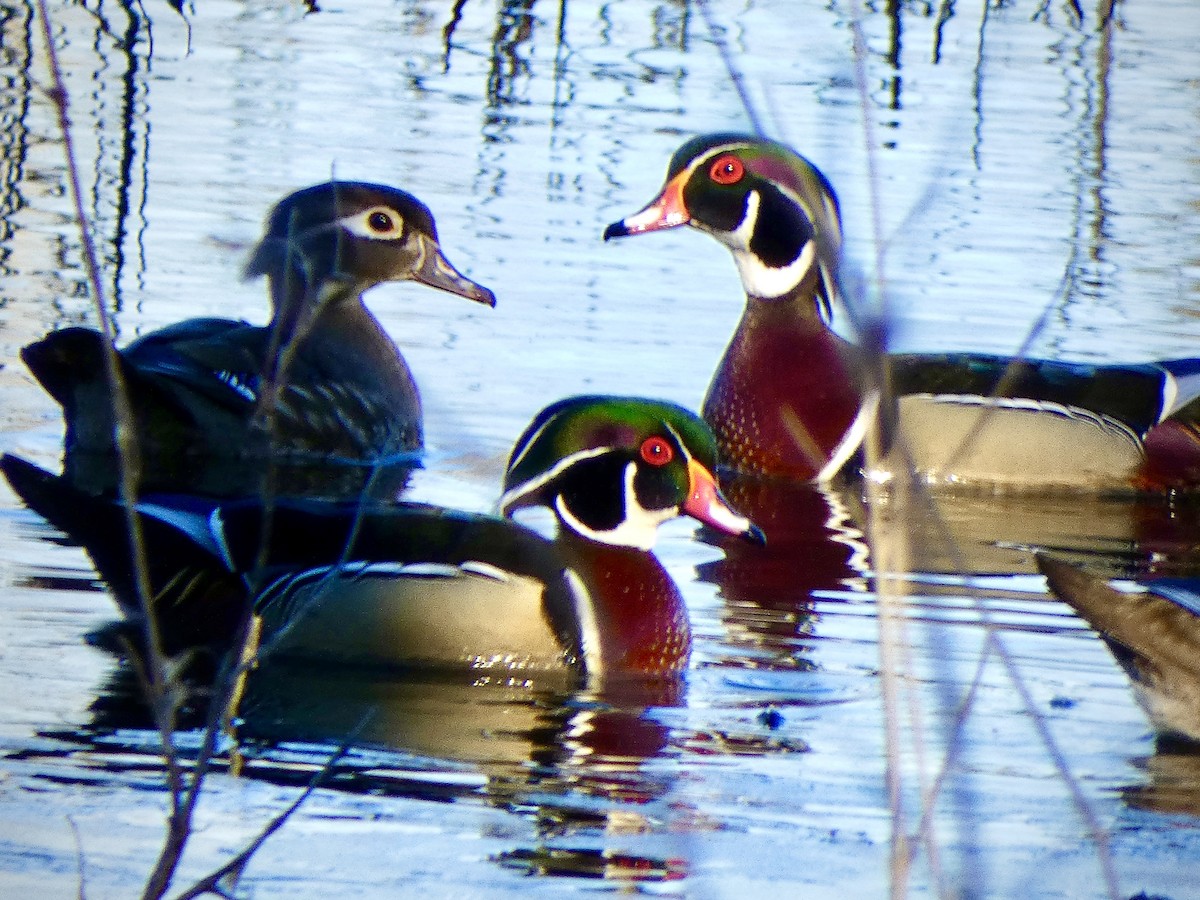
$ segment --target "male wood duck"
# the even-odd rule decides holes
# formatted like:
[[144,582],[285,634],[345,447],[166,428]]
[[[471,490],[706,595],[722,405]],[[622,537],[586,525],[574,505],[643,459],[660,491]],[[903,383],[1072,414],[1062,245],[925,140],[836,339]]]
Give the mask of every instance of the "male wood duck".
[[[142,337],[119,352],[119,367],[136,421],[136,436],[143,461],[142,490],[241,494],[237,476],[246,460],[277,460],[292,464],[336,461],[373,463],[422,449],[422,407],[413,376],[398,349],[363,303],[361,293],[382,282],[412,280],[494,307],[494,294],[458,273],[442,254],[432,213],[411,194],[384,185],[334,181],[301,190],[280,201],[269,217],[265,234],[246,265],[246,277],[267,276],[273,307],[271,324],[259,328],[241,321],[213,318],[187,320]],[[114,408],[102,335],[91,329],[72,327],[52,333],[23,349],[22,358],[47,391],[62,405],[66,424],[64,470],[81,485],[93,481],[95,459],[110,460],[114,451]],[[217,476],[197,484],[196,470],[212,465]],[[102,483],[112,463],[98,466]]]
[[[362,506],[292,499],[265,508],[260,502],[204,502],[185,497],[147,498],[136,506],[147,549],[147,574],[165,643],[172,654],[190,646],[218,643],[236,633],[249,604],[262,622],[264,646],[279,654],[325,662],[378,666],[422,665],[545,672],[583,671],[590,677],[622,672],[677,674],[686,664],[690,651],[689,622],[680,592],[651,551],[658,525],[680,514],[762,544],[762,532],[726,504],[715,482],[716,444],[701,419],[673,403],[591,395],[560,401],[541,412],[518,441],[509,462],[499,509],[506,517],[525,507],[549,506],[559,522],[553,541],[510,519],[413,504]],[[0,466],[26,504],[85,547],[128,618],[140,615],[123,510],[117,501],[90,497],[67,482],[15,457],[5,455]]]
[[712,134],[688,140],[671,159],[664,188],[645,209],[607,227],[605,239],[690,225],[713,236],[731,251],[746,293],[746,310],[708,390],[702,413],[716,433],[725,464],[743,472],[827,479],[843,469],[859,449],[881,382],[895,395],[901,448],[908,454],[917,473],[931,483],[977,483],[1018,488],[1161,488],[1200,484],[1200,383],[1200,359],[1134,365],[1092,365],[969,354],[890,354],[880,377],[871,377],[877,360],[830,329],[842,232],[838,203],[831,185],[816,167],[781,143],[735,134]]
[[1136,697],[1160,734],[1200,742],[1200,579],[1160,579],[1144,583],[1138,592],[1123,592],[1110,587],[1103,579],[1076,566],[1044,554],[1038,554],[1038,564],[1053,592],[1071,607],[1098,633],[1132,681]]

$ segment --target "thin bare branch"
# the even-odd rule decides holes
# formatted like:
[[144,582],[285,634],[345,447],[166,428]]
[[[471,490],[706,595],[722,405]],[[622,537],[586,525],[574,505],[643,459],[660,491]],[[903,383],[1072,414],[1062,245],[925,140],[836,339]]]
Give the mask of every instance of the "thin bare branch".
[[729,46],[720,27],[717,23],[707,0],[697,0],[711,38],[719,53],[730,80],[738,94],[739,99],[750,122],[752,131],[759,136],[766,137],[762,121],[749,95],[744,77],[735,65]]
[[76,857],[79,881],[77,894],[78,900],[86,900],[86,859],[83,849],[80,831],[74,817],[67,815],[66,819],[71,829],[76,851]]
[[347,752],[376,713],[373,708],[366,713],[347,737],[310,781],[298,797],[284,810],[268,823],[260,833],[241,851],[224,865],[200,880],[177,896],[175,900],[188,900],[206,893],[216,893],[227,897],[220,885],[225,878],[242,870],[262,845],[279,830],[331,773],[334,767]]
[[142,624],[149,653],[143,683],[161,739],[172,803],[177,805],[182,785],[180,771],[171,740],[174,724],[174,709],[165,701],[169,694],[164,653],[152,603],[143,537],[135,509],[140,458],[133,415],[121,370],[120,360],[115,347],[114,330],[105,300],[97,254],[85,210],[69,115],[69,102],[45,0],[37,0],[52,87],[47,92],[56,109],[64,147],[67,174],[80,232],[84,260],[105,348],[105,364],[112,391],[116,426],[114,440],[120,474],[119,493],[125,511],[131,546],[131,560],[135,573],[135,586],[142,612]]

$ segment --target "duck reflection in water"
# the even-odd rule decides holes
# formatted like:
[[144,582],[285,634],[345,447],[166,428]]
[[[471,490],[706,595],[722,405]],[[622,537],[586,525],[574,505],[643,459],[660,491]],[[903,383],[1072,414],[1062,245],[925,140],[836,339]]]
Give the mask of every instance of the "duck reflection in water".
[[[553,678],[501,677],[423,668],[386,670],[348,667],[316,667],[299,661],[279,659],[250,671],[231,731],[241,771],[254,778],[302,783],[322,766],[334,748],[346,742],[354,749],[331,773],[325,784],[342,790],[439,799],[483,793],[495,804],[521,804],[532,788],[552,794],[568,788],[601,797],[646,802],[660,795],[667,785],[661,777],[643,773],[644,763],[671,751],[678,743],[667,725],[657,720],[652,710],[683,705],[685,686],[681,679],[624,679],[595,690]],[[156,752],[143,736],[156,728],[132,666],[120,663],[98,693],[85,726],[47,735],[109,754]],[[197,689],[181,712],[176,728],[181,732],[203,729],[209,720],[208,693]],[[232,754],[217,761],[219,766],[231,764]],[[411,778],[414,768],[429,774]]]

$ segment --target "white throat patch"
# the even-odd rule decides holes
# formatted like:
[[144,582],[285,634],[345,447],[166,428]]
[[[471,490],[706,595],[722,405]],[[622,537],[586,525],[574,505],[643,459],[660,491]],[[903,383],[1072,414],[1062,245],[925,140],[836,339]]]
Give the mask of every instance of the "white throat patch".
[[650,552],[655,544],[659,525],[678,515],[678,508],[672,507],[659,510],[647,510],[637,502],[633,484],[637,468],[635,463],[629,462],[624,473],[624,517],[617,527],[609,530],[592,530],[570,512],[560,494],[555,497],[554,508],[564,525],[584,537],[607,545],[628,547]]
[[816,253],[815,243],[811,240],[806,243],[797,259],[784,267],[768,267],[750,249],[750,244],[758,219],[761,197],[758,191],[751,191],[747,196],[746,213],[737,230],[719,235],[720,239],[731,249],[745,292],[749,296],[771,299],[788,294],[802,281],[814,264]]

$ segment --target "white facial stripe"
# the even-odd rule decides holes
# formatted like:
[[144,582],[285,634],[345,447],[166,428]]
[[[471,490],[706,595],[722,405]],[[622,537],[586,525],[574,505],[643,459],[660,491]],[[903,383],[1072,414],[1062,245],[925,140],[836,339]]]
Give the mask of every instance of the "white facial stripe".
[[750,191],[746,199],[746,208],[741,222],[734,231],[721,233],[721,239],[736,253],[740,251],[748,251],[755,228],[761,203],[761,197],[758,191]]
[[721,154],[737,150],[744,150],[751,146],[742,141],[736,141],[712,148],[704,154],[691,162],[686,169],[689,179],[694,172],[703,165],[709,165]]
[[606,545],[629,547],[647,551],[652,549],[656,541],[658,526],[679,514],[677,506],[659,510],[647,510],[638,503],[634,491],[633,484],[637,469],[636,463],[630,462],[624,471],[624,518],[616,528],[604,531],[590,529],[574,516],[566,506],[560,495],[555,497],[555,510],[564,524],[580,535]]
[[[834,232],[829,237],[830,246],[839,246],[842,238],[838,212],[834,200],[823,191],[821,193],[821,201],[824,208],[824,215],[819,217],[803,198],[787,185],[773,179],[771,183],[802,209],[811,223],[825,221]],[[689,165],[687,169],[689,175],[702,165],[708,165],[720,154],[737,150],[746,149],[750,146],[742,142],[733,142],[715,148]]]
[[750,191],[747,196],[745,215],[737,228],[730,232],[712,232],[715,236],[731,249],[745,292],[749,296],[771,299],[785,295],[797,286],[809,272],[816,257],[816,245],[811,239],[805,244],[796,260],[784,267],[768,267],[749,249],[756,225],[761,203],[761,196],[758,191]]
[[693,457],[688,450],[685,443],[679,434],[669,423],[665,421],[661,423],[665,429],[671,434],[682,453],[686,462],[690,462]]
[[[748,295],[769,299],[785,295],[801,281],[813,264],[816,253],[815,241],[810,241],[803,247],[800,255],[793,263],[781,268],[765,267],[749,250],[761,203],[761,197],[756,190],[748,194],[745,215],[733,232],[710,232],[732,250],[744,289]],[[822,215],[818,216],[803,198],[783,182],[772,181],[775,187],[801,209],[815,228],[818,222],[833,233],[823,235],[824,245],[835,252],[841,243],[841,232],[839,219],[834,200],[821,191]],[[716,147],[689,165],[689,176],[702,165],[708,165],[717,157],[723,153],[746,148],[747,144],[735,142]],[[825,282],[832,290],[832,281],[826,277]]]
[[539,490],[572,465],[581,460],[599,456],[612,451],[611,447],[599,447],[576,452],[560,459],[556,464],[535,478],[512,488],[501,497],[499,507],[501,514],[505,515],[522,500]]
[[512,460],[508,467],[510,470],[518,467],[528,453],[531,447],[535,445],[550,424],[557,420],[558,415],[548,417],[536,431],[529,438],[525,443],[519,455]]

